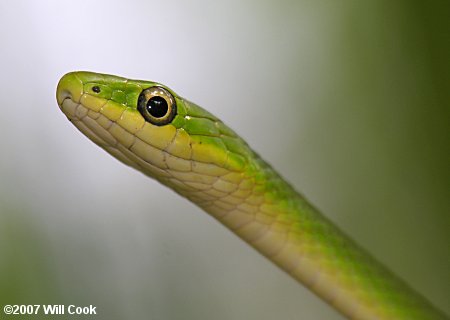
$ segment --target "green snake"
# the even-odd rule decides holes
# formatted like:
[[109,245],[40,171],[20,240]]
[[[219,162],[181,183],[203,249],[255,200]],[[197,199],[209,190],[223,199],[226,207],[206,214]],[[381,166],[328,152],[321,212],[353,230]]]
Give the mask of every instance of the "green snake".
[[219,119],[199,106],[181,97],[165,85],[149,81],[132,80],[116,76],[89,72],[72,72],[63,76],[59,82],[56,95],[59,108],[77,128],[99,146],[124,163],[155,179],[191,201],[210,214],[245,241],[348,318],[369,320],[394,319],[447,319],[445,315],[379,263],[343,233],[316,209],[255,152],[249,146],[245,141]]

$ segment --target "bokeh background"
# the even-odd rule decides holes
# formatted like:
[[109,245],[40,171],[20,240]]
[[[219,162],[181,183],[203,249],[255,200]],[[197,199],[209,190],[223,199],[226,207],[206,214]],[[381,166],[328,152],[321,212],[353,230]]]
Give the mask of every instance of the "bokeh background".
[[212,111],[230,125],[340,227],[442,309],[449,313],[450,277],[450,107],[450,1],[291,1],[287,0],[175,1],[0,1],[0,304],[55,304],[96,305],[99,319],[339,319],[343,318],[191,203],[110,157],[70,125],[55,103],[55,88],[60,76],[71,70],[89,70],[158,81],[167,84],[182,95]]

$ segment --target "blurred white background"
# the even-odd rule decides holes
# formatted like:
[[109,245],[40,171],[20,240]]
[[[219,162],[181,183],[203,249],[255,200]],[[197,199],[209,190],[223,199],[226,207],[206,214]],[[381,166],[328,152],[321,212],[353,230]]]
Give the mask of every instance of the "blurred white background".
[[442,115],[436,112],[434,79],[428,64],[422,61],[426,32],[416,42],[416,13],[385,1],[360,2],[300,1],[174,1],[26,1],[0,2],[0,111],[0,303],[96,305],[99,319],[343,319],[339,315],[199,209],[177,195],[113,159],[77,131],[60,112],[55,101],[55,87],[62,74],[75,70],[87,70],[161,82],[220,117],[241,135],[303,193],[353,237],[435,303],[448,312],[449,276],[448,246],[449,236],[447,175],[442,154]]

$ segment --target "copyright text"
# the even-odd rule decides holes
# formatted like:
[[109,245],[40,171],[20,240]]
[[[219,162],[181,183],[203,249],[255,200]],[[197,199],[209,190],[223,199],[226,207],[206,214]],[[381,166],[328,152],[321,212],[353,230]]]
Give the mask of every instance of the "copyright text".
[[97,315],[97,307],[92,305],[87,306],[65,305],[40,305],[4,305],[3,310],[4,314],[9,315],[36,315],[40,314],[47,315],[63,315],[67,314],[74,315]]

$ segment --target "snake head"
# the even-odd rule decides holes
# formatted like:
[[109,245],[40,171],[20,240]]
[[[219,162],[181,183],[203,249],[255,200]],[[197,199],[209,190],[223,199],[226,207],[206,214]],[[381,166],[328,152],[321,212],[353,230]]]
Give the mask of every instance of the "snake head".
[[228,175],[238,175],[237,182],[242,179],[244,171],[249,168],[249,159],[253,158],[253,153],[244,141],[240,138],[220,120],[207,111],[178,95],[171,89],[159,83],[148,81],[132,80],[116,76],[87,72],[72,72],[63,76],[58,84],[56,96],[60,109],[80,131],[108,152],[123,162],[168,185],[180,193],[188,188],[190,192],[203,188],[208,188],[222,177]]

